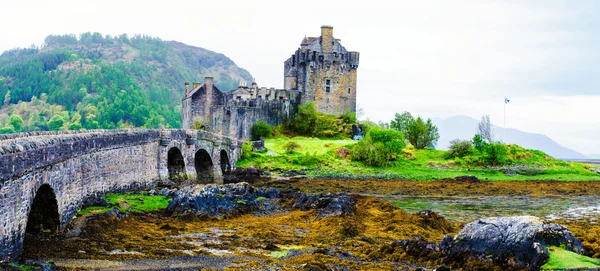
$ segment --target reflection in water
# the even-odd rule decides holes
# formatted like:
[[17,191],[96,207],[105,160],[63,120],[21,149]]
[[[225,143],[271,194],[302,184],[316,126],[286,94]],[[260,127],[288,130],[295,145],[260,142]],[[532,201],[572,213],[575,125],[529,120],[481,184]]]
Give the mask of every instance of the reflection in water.
[[542,197],[516,196],[490,196],[448,197],[390,196],[386,195],[381,197],[392,202],[403,209],[409,212],[416,212],[421,210],[428,209],[438,212],[450,219],[466,222],[487,217],[500,216],[530,215],[539,217],[548,220],[562,219],[571,220],[584,220],[592,222],[600,220],[600,197],[594,196]]

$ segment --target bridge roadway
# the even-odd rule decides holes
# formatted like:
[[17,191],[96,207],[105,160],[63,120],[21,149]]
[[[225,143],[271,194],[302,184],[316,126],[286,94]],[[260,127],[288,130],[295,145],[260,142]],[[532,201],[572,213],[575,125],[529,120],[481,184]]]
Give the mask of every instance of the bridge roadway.
[[9,135],[0,135],[0,260],[15,260],[22,252],[26,233],[34,234],[44,231],[63,231],[68,222],[72,219],[86,199],[107,193],[154,186],[163,183],[194,182],[204,183],[213,182],[221,183],[223,173],[232,170],[241,153],[241,142],[232,139],[202,131],[169,129],[156,130],[134,129],[125,130],[102,130],[24,133]]

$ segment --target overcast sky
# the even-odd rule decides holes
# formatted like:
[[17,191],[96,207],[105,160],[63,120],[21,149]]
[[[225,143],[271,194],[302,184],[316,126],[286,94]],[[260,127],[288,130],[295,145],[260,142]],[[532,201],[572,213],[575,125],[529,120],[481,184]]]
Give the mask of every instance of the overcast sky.
[[507,127],[547,135],[560,144],[586,154],[600,152],[600,1],[525,1],[521,0],[507,1],[373,1],[246,1],[147,1],[31,1],[21,0],[2,3],[0,51],[33,44],[41,45],[45,36],[52,34],[79,34],[87,31],[113,35],[126,34],[142,34],[179,41],[225,54],[255,77],[260,86],[283,87],[283,62],[296,50],[304,36],[320,36],[320,25],[334,25],[334,34],[348,50],[361,52],[358,74],[358,102],[371,120],[389,121],[395,112],[408,111],[420,116],[445,118],[456,115],[465,115],[477,118],[485,114],[491,115],[492,123],[503,126],[503,101],[505,96],[511,100],[507,107]]

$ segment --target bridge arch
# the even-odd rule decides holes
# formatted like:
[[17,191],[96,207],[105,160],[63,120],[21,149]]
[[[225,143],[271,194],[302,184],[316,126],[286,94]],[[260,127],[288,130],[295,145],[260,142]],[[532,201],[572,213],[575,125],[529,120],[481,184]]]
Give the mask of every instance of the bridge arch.
[[214,165],[210,154],[204,149],[199,149],[194,156],[194,162],[196,171],[197,181],[200,183],[205,183],[212,182],[214,173]]
[[184,157],[180,149],[176,147],[172,147],[168,150],[167,157],[167,164],[169,179],[173,181],[180,181],[186,179],[185,168],[185,162]]
[[224,150],[221,150],[220,153],[220,163],[221,171],[223,174],[227,173],[231,171],[231,165],[228,153]]
[[43,184],[36,192],[29,214],[26,229],[26,235],[36,235],[42,233],[57,233],[60,227],[60,219],[56,194],[49,184]]

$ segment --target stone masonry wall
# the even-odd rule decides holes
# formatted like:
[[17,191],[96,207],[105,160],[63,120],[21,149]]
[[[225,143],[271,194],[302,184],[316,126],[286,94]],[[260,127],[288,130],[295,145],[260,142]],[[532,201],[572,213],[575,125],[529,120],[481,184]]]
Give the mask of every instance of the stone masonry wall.
[[114,192],[153,186],[167,172],[167,155],[169,146],[177,146],[183,149],[186,160],[186,169],[195,175],[194,154],[201,148],[207,149],[213,162],[216,178],[220,178],[220,151],[225,150],[231,163],[235,164],[240,153],[239,142],[208,133],[191,130],[152,130],[133,129],[129,130],[102,130],[75,132],[46,132],[0,136],[0,260],[13,260],[20,255],[30,210],[37,191],[42,185],[48,184],[53,190],[57,199],[61,231],[77,212],[83,201],[89,197]]

